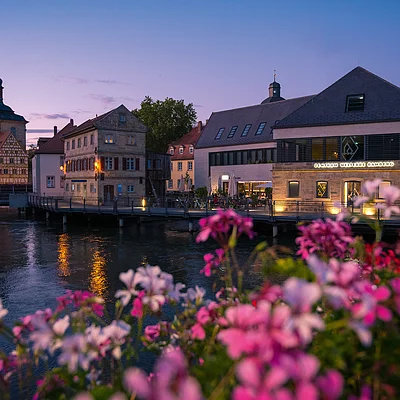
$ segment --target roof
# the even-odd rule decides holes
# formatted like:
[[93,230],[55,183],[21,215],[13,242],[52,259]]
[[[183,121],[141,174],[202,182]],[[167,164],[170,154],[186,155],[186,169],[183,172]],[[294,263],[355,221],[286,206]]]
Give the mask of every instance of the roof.
[[27,122],[24,117],[17,114],[8,106],[4,104],[2,100],[0,100],[0,120],[12,121],[16,121]]
[[120,106],[103,114],[92,119],[89,119],[78,126],[73,130],[64,135],[64,138],[77,135],[77,134],[85,132],[99,128],[99,123],[111,114],[117,111],[122,111],[127,113],[133,118],[137,119],[139,131],[146,133],[147,129],[124,105],[120,105]]
[[[262,143],[273,141],[271,132],[271,128],[277,121],[282,119],[311,99],[313,96],[301,97],[256,105],[212,113],[212,114],[200,138],[197,143],[196,148],[202,148]],[[261,135],[255,135],[258,128],[261,123],[267,123]],[[241,135],[247,124],[252,124],[247,136],[242,137]],[[238,127],[235,134],[232,138],[226,138],[234,125]],[[220,128],[225,128],[224,132],[219,140],[214,140]]]
[[[174,153],[171,157],[171,161],[175,160],[194,159],[194,153],[189,153],[189,149],[191,145],[195,146],[197,143],[201,135],[204,128],[200,121],[197,126],[194,127],[187,133],[180,138],[170,144],[169,149],[172,145],[175,149]],[[176,151],[182,146],[183,148],[183,154],[179,154],[179,151]]]
[[[76,125],[73,124],[72,118],[69,123],[51,138],[47,139],[43,144],[39,143],[39,148],[35,152],[35,154],[64,154],[64,143],[62,137],[70,132],[76,128]],[[43,140],[43,138],[39,138],[41,139]]]
[[[372,73],[361,67],[357,67],[351,71],[330,86],[314,97],[308,102],[277,123],[274,129],[293,127],[353,124],[379,122],[397,121],[400,120],[400,88]],[[359,94],[365,94],[364,111],[356,111],[346,112],[346,103],[348,95],[356,95]]]

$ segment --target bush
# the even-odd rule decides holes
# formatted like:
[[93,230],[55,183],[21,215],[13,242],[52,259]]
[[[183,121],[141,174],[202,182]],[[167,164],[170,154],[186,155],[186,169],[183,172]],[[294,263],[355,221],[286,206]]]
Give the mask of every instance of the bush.
[[204,186],[202,187],[198,187],[200,188],[195,189],[195,196],[199,198],[203,199],[207,198],[208,194],[208,191],[206,187]]
[[[218,242],[219,249],[204,256],[205,266],[200,272],[206,276],[221,275],[222,285],[213,301],[204,301],[205,291],[201,288],[185,288],[157,266],[147,266],[119,274],[125,289],[117,291],[115,316],[112,321],[104,315],[103,300],[88,292],[69,292],[59,298],[56,310],[39,311],[22,319],[11,329],[0,322],[1,333],[16,345],[15,352],[0,355],[0,380],[5,394],[12,380],[26,381],[33,366],[45,362],[49,356],[56,356],[59,366],[47,372],[37,384],[36,398],[66,399],[141,399],[278,399],[400,398],[400,274],[399,246],[390,246],[380,241],[381,227],[377,221],[366,221],[377,230],[377,241],[368,245],[360,238],[353,238],[349,224],[340,220],[346,215],[342,212],[336,221],[316,221],[300,227],[298,258],[290,257],[284,249],[268,246],[266,242],[259,243],[249,257],[248,264],[261,267],[266,277],[263,286],[251,291],[243,291],[243,267],[237,263],[235,249],[238,238],[243,235],[254,238],[253,221],[227,209],[200,221],[201,230],[196,242],[206,242],[210,237]],[[153,351],[160,355],[150,376],[134,366],[144,351]],[[386,216],[399,211],[392,203],[400,197],[398,188],[385,188],[386,204],[382,206]],[[177,307],[173,321],[162,321],[162,309],[167,304]],[[269,273],[277,272],[288,277],[282,285],[272,285],[268,279]],[[370,201],[379,183],[365,188],[369,196],[356,201]],[[158,324],[143,326],[147,316],[159,317]],[[0,304],[0,320],[8,313]]]

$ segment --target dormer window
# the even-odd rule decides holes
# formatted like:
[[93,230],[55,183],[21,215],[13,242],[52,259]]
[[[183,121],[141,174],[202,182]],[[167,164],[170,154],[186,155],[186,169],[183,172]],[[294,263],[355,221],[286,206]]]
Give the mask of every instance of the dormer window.
[[225,128],[220,128],[216,135],[215,140],[219,140],[221,137],[223,133]]
[[183,154],[183,148],[182,145],[179,149],[179,154]]
[[347,112],[358,111],[363,111],[364,109],[364,104],[365,96],[364,94],[360,94],[358,95],[348,95],[346,101],[346,110]]
[[264,121],[262,124],[261,122],[255,134],[257,137],[257,135],[261,135],[262,134],[264,129],[266,125],[266,124]]
[[247,124],[244,128],[242,133],[241,136],[243,137],[247,136],[250,129],[252,125],[253,124]]
[[169,151],[170,153],[170,155],[174,155],[174,149],[172,146]]
[[238,126],[233,126],[230,131],[227,137],[228,138],[232,138],[235,134],[238,128]]
[[194,153],[194,149],[193,145],[190,145],[189,149],[189,153],[192,154]]
[[125,123],[126,121],[126,115],[124,114],[119,114],[119,122],[121,123]]

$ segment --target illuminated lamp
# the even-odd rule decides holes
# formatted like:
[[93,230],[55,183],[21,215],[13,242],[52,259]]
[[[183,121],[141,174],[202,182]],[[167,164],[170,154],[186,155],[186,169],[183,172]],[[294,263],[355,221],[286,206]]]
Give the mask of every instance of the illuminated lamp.
[[229,179],[229,175],[222,175],[221,177],[222,181],[228,181]]

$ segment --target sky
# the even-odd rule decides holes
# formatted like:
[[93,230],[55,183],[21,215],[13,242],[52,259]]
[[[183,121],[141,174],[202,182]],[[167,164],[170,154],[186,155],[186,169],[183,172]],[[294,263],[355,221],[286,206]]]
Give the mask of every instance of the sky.
[[257,104],[268,96],[268,87],[275,69],[283,98],[289,98],[318,93],[358,65],[400,86],[400,23],[400,1],[396,0],[292,0],[95,0],[0,0],[0,76],[3,80],[4,102],[29,121],[27,136],[27,144],[36,143],[38,136],[52,136],[54,124],[60,129],[72,119],[78,124],[123,104],[129,109],[138,108],[146,95],[163,101],[167,96],[194,104],[199,120],[206,121],[212,112]]

